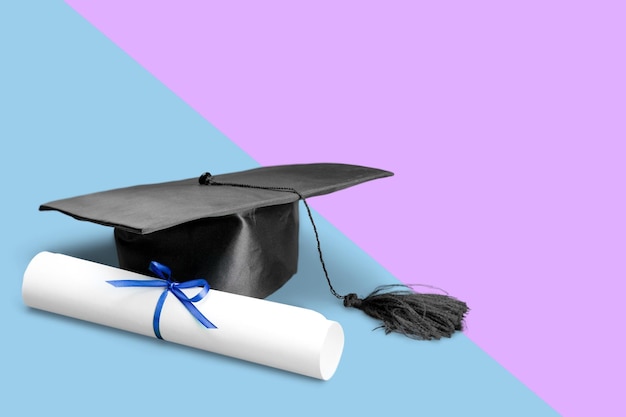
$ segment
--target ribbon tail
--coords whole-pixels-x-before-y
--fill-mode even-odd
[[[162,335],[161,337],[159,322],[160,324],[160,317],[163,306],[169,292],[166,288],[162,293],[157,303],[154,314],[153,319],[153,329],[155,334],[157,338],[163,340]]]
[[[187,309],[202,325],[208,329],[217,329],[217,327],[203,315],[191,301],[187,298],[183,299],[179,298],[179,299]]]
[[[169,284],[165,281],[159,280],[113,280],[105,282],[116,287],[165,287]]]

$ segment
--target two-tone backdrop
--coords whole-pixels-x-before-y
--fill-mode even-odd
[[[359,413],[430,415],[623,415],[625,408],[619,396],[625,368],[621,319],[625,272],[626,84],[624,5],[619,1],[433,2],[396,1],[240,2],[173,1],[4,1],[0,7],[0,134],[2,146],[2,253],[0,409],[20,411],[16,415],[62,413],[66,415],[170,415],[174,413],[225,415],[263,411],[281,416]],[[329,295],[318,264],[311,230],[302,224],[300,272],[270,299],[311,308],[344,325],[347,347],[336,375],[326,383],[27,309],[20,298],[21,277],[29,260],[41,249],[117,265],[111,230],[36,210],[41,202],[121,186],[194,177],[205,171],[220,173],[258,166],[303,162],[341,162],[393,170],[396,176],[312,200],[331,271],[341,292],[366,292],[378,283],[415,282],[436,285],[470,303],[467,332],[439,342],[418,342],[372,330],[377,324],[355,311],[346,310]]]

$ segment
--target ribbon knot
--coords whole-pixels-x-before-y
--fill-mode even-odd
[[[207,281],[203,279],[197,279],[185,282],[176,282],[171,279],[171,271],[169,267],[152,260],[149,267],[150,271],[156,274],[159,279],[151,280],[118,280],[108,281],[106,282],[116,287],[163,287],[164,289],[156,305],[153,320],[153,329],[157,338],[162,339],[159,327],[160,317],[165,300],[170,292],[175,296],[192,315],[197,320],[205,327],[209,329],[217,327],[212,323],[197,309],[193,303],[201,300],[208,294],[210,287]],[[195,287],[203,287],[194,297],[190,298],[181,290]]]

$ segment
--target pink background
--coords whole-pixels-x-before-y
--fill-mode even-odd
[[[469,337],[563,415],[610,415],[617,411],[623,387],[625,345],[620,328],[625,274],[626,199],[624,191],[626,138],[626,76],[624,6],[618,1],[435,2],[394,1],[242,2],[179,1],[175,2],[69,0],[69,4],[262,165],[302,162],[341,162],[368,165],[394,171],[397,176],[312,202],[316,209],[402,281],[435,284],[468,301],[472,308],[468,324]],[[361,216],[361,206],[377,216]]]

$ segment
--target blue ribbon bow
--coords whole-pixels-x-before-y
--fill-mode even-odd
[[[108,281],[106,282],[116,287],[165,287],[157,303],[153,319],[153,327],[156,338],[163,339],[159,329],[159,324],[161,312],[166,298],[169,292],[175,295],[176,297],[191,314],[205,327],[209,329],[217,327],[212,323],[197,309],[193,303],[202,300],[208,293],[210,287],[207,281],[203,279],[197,279],[181,283],[172,281],[170,268],[157,262],[151,261],[149,269],[161,279],[151,280],[118,280]],[[181,289],[193,288],[194,287],[202,287],[202,290],[192,298],[188,298]]]

